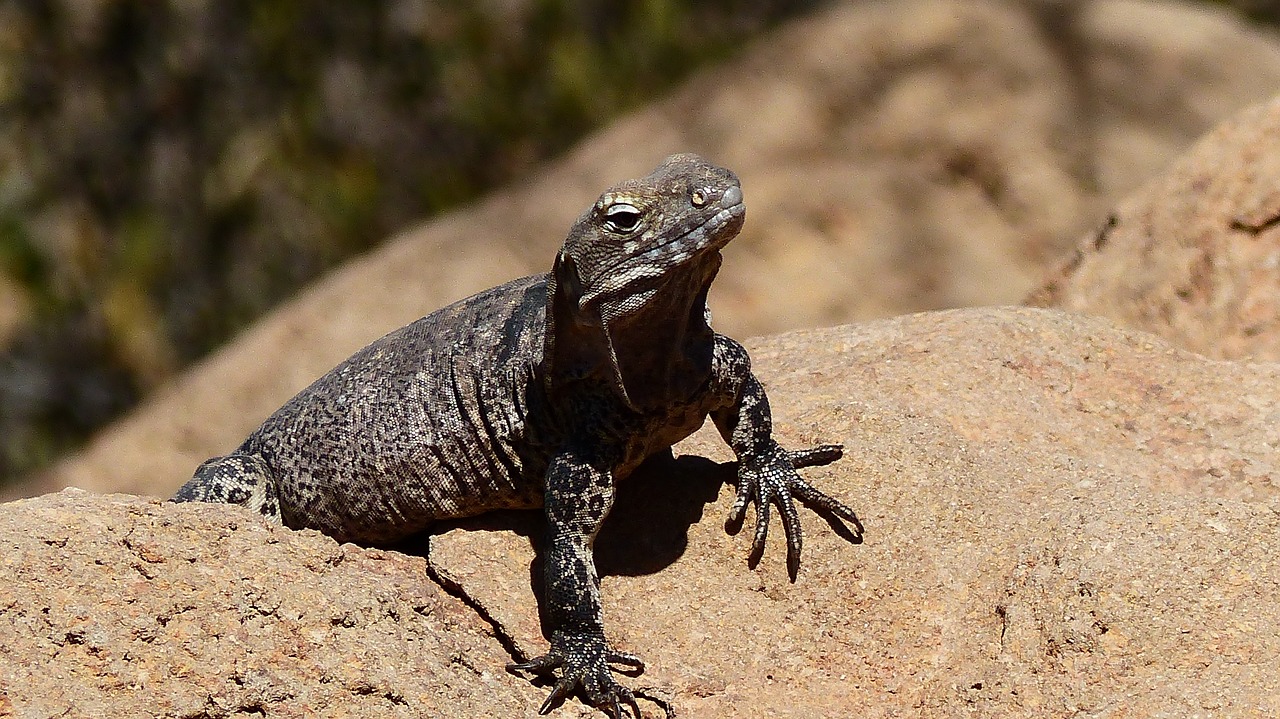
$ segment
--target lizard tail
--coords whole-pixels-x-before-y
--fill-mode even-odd
[[[177,502],[189,502],[194,501],[216,503],[238,504],[259,512],[266,517],[278,523],[282,522],[276,484],[273,473],[265,462],[258,456],[234,451],[229,455],[213,458],[202,463],[188,482],[180,488],[170,501]]]

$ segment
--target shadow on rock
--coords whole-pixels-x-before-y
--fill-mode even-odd
[[[689,527],[701,520],[706,505],[715,502],[721,488],[735,477],[736,463],[720,464],[699,456],[672,457],[668,452],[648,459],[627,479],[620,484],[614,506],[595,542],[594,558],[600,575],[638,576],[656,573],[679,559],[687,548]]]

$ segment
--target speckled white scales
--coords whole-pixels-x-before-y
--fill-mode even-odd
[[[633,693],[613,679],[610,663],[641,669],[640,659],[611,649],[605,640],[591,542],[611,508],[616,487],[644,458],[685,438],[710,416],[740,460],[732,523],[740,522],[750,502],[757,510],[751,562],[759,561],[773,506],[782,514],[792,579],[798,569],[803,538],[793,496],[860,527],[853,511],[804,482],[794,470],[839,459],[838,445],[788,452],[773,440],[768,400],[741,345],[709,328],[705,295],[721,263],[719,250],[739,232],[746,212],[735,175],[692,155],[674,155],[647,177],[613,186],[575,222],[549,274],[519,279],[455,303],[374,342],[313,383],[266,420],[234,453],[204,462],[174,500],[243,503],[292,527],[313,527],[343,540],[390,543],[422,531],[435,520],[515,507],[544,507],[548,529],[544,570],[550,652],[511,669],[561,673],[541,712],[545,712],[576,689],[617,717],[624,703],[639,717]]]

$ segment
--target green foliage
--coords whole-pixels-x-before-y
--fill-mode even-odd
[[[0,354],[0,481],[48,461],[177,369],[215,347],[303,283],[408,223],[472,198],[568,146],[586,131],[661,91],[705,61],[723,56],[754,32],[813,2],[632,0],[373,0],[362,4],[321,0],[225,0],[208,4],[173,0],[117,0],[109,3],[17,0],[0,4],[0,270],[34,301],[27,327]]]

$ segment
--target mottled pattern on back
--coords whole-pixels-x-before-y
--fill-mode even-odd
[[[341,539],[370,542],[396,541],[423,530],[435,519],[472,515],[499,508],[534,507],[542,505],[542,475],[548,463],[544,448],[530,434],[529,393],[539,388],[530,380],[541,356],[545,325],[546,275],[519,279],[449,306],[373,342],[294,397],[249,437],[238,451],[263,457],[275,471],[283,521],[291,526],[316,528]]]

